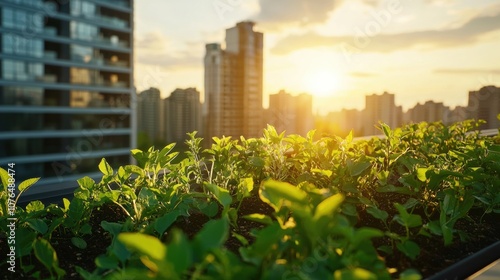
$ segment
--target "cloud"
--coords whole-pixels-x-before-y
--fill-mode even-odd
[[[470,68],[454,69],[443,68],[439,69],[435,69],[433,72],[437,74],[453,74],[468,75],[472,74],[476,75],[495,74],[500,74],[500,69],[484,69]]]
[[[286,54],[300,49],[316,47],[322,47],[343,46],[359,52],[391,52],[404,49],[418,48],[431,49],[454,47],[469,45],[477,42],[480,36],[491,31],[499,30],[500,26],[500,13],[493,16],[478,16],[468,21],[460,27],[441,30],[430,30],[393,34],[377,34],[367,35],[367,26],[378,24],[374,19],[361,28],[353,28],[357,31],[355,36],[324,36],[311,31],[299,35],[295,34],[284,38],[275,45],[271,50],[275,54]]]
[[[312,1],[308,0],[259,0],[260,12],[254,19],[258,22],[264,25],[278,25],[283,26],[291,23],[312,24],[325,22],[329,18],[329,13],[335,9],[340,0],[316,0]]]
[[[176,67],[176,69],[181,69],[201,67],[202,65],[202,49],[204,45],[203,43],[191,44],[193,45],[200,46],[200,51],[194,51],[189,48],[186,48],[181,51],[175,51],[173,44],[171,44],[169,39],[162,33],[158,31],[153,31],[145,34],[136,40],[135,44],[136,52],[136,62],[145,65],[156,66],[164,68]],[[198,56],[192,54],[194,53],[201,54]]]
[[[136,39],[135,44],[135,48],[136,48],[147,51],[165,51],[169,43],[169,41],[165,35],[159,31],[152,31],[147,33]]]

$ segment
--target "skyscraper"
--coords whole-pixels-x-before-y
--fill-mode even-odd
[[[151,88],[141,92],[137,97],[137,119],[138,133],[143,133],[147,136],[151,143],[163,137],[161,134],[162,128],[165,126],[161,124],[161,108],[160,104],[161,98],[160,91],[156,88]]]
[[[163,100],[164,104],[164,110],[166,129],[164,138],[168,144],[172,142],[181,143],[188,139],[187,133],[197,131],[199,132],[201,128],[201,110],[200,95],[199,91],[194,88],[189,88],[185,89],[177,89],[167,98]]]
[[[402,122],[402,106],[395,106],[395,98],[394,94],[390,94],[386,92],[382,93],[384,94],[378,95],[374,94],[365,96],[366,103],[365,108],[363,112],[364,118],[364,126],[363,131],[364,135],[372,135],[381,134],[381,130],[380,132],[376,127],[380,121],[388,125],[392,128],[399,126]]]
[[[286,131],[289,134],[298,134],[304,136],[311,130],[314,128],[314,123],[312,111],[312,96],[307,94],[301,94],[297,96],[293,96],[287,93],[283,90],[282,90],[276,94],[270,95],[269,110],[269,124],[274,126],[278,132]]]
[[[112,165],[127,164],[130,160],[130,149],[135,146],[135,140],[133,72],[133,0],[116,0],[110,1],[92,0],[50,1],[36,0],[26,1],[2,0],[0,6],[0,166],[4,167],[9,163],[15,163],[17,181],[32,177],[42,177],[36,188],[30,189],[31,194],[69,193],[76,185],[75,179],[85,176],[99,177],[98,163],[104,156]]]
[[[262,93],[263,71],[263,33],[253,31],[254,22],[239,22],[236,26],[226,30],[226,50],[222,49],[219,44],[207,44],[205,59],[205,94],[203,111],[206,117],[207,137],[217,136],[254,137],[260,136],[262,129]]]
[[[480,90],[476,91],[470,91],[469,93],[468,104],[467,109],[469,118],[485,120],[488,123],[481,125],[480,129],[489,129],[500,128],[500,120],[497,119],[497,115],[500,114],[500,88],[493,86],[483,86]]]
[[[418,103],[412,108],[408,110],[405,114],[405,122],[409,123],[410,122],[416,123],[421,122],[436,122],[441,121],[448,124],[449,108],[441,102],[436,102],[429,100],[431,101],[427,101],[423,104]]]

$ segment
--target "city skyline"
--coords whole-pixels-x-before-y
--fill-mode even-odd
[[[324,113],[345,108],[362,109],[365,95],[387,91],[397,94],[396,103],[401,104],[405,110],[417,103],[431,99],[452,107],[466,105],[468,92],[489,84],[498,85],[500,69],[494,64],[500,57],[500,53],[494,49],[500,49],[500,4],[489,1],[317,1],[295,1],[289,4],[286,9],[276,9],[280,1],[236,1],[217,0],[200,3],[189,1],[162,4],[154,1],[138,2],[136,6],[136,84],[138,92],[153,86],[167,93],[177,88],[195,87],[200,89],[203,99],[203,60],[205,44],[224,41],[224,31],[240,21],[255,20],[257,29],[264,33],[264,57],[263,106],[268,107],[269,95],[283,89],[289,92],[310,94],[314,96],[314,112]],[[189,9],[191,17],[179,16]],[[330,89],[331,96],[326,92],[318,92],[324,89]],[[177,28],[165,28],[173,23]],[[321,107],[317,104],[328,104]]]

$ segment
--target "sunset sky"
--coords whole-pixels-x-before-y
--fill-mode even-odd
[[[215,42],[224,43],[226,29],[234,26],[238,21],[251,20],[256,22],[255,30],[264,32],[264,107],[268,102],[268,95],[277,93],[281,88],[292,94],[307,93],[315,96],[315,112],[324,113],[345,108],[364,108],[364,95],[386,91],[396,94],[396,104],[407,110],[416,104],[430,99],[444,103],[449,106],[466,105],[468,92],[490,84],[500,86],[500,4],[498,0],[313,0],[139,0],[135,4],[135,76],[137,91],[152,87],[159,87],[164,98],[176,88],[195,87],[203,94],[203,60],[205,44]]]

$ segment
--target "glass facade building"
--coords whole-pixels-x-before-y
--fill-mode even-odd
[[[124,165],[130,163],[130,149],[135,146],[135,94],[133,84],[133,0],[1,0],[0,5],[0,166],[6,169],[7,163],[15,163],[16,182],[33,177],[41,177],[40,181],[28,194],[41,196],[55,192],[71,192],[76,185],[76,180],[86,175],[99,178],[98,165],[103,156],[112,165]]]

